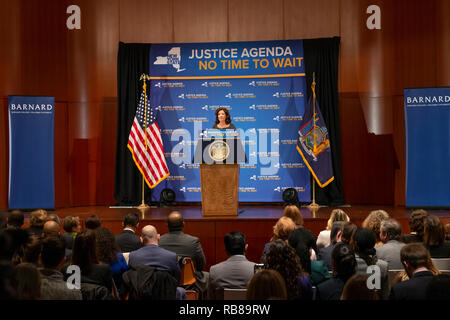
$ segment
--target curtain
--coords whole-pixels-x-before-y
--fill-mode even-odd
[[[149,74],[149,62],[150,44],[127,44],[120,42],[119,44],[117,73],[118,81],[118,116],[117,135],[116,158],[115,183],[114,196],[119,205],[136,205],[141,203],[142,199],[142,176],[132,158],[131,153],[127,147],[129,133],[134,119],[142,88],[142,81],[139,81],[141,74]],[[150,205],[150,189],[145,184],[145,202]]]
[[[318,103],[329,133],[332,156],[332,163],[335,180],[324,188],[320,188],[316,183],[315,188],[316,202],[319,204],[333,206],[344,204],[342,176],[341,154],[338,93],[338,75],[339,53],[340,37],[332,38],[308,39],[303,40],[307,91],[308,98],[312,93],[311,86],[313,78],[313,73],[315,73],[316,93]]]

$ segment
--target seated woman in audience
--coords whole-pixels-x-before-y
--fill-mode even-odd
[[[63,223],[63,229],[67,232],[62,234],[61,234],[65,240],[66,242],[66,248],[68,249],[72,249],[73,247],[73,242],[78,233],[81,231],[81,226],[80,222],[79,217],[70,216],[66,216],[63,220],[62,225]]]
[[[338,221],[342,221],[346,222],[350,221],[350,219],[346,213],[343,210],[339,209],[334,209],[331,213],[327,223],[326,230],[321,231],[317,239],[317,247],[320,251],[321,248],[329,246],[331,241],[330,236],[331,228],[334,222]]]
[[[401,237],[401,241],[405,243],[412,243],[419,242],[419,243],[423,242],[424,226],[424,221],[428,214],[425,210],[421,209],[419,209],[411,212],[410,218],[408,223],[411,231],[409,234],[405,234]]]
[[[31,211],[29,223],[30,221],[30,227],[25,229],[30,235],[35,235],[39,237],[41,237],[43,230],[43,226],[45,222],[47,216],[47,212],[43,209],[39,209],[32,212]]]
[[[39,257],[41,252],[42,242],[40,238],[36,235],[29,235],[28,240],[17,249],[13,256],[12,261],[15,266],[21,263],[31,263],[38,267],[39,267]]]
[[[128,265],[115,240],[115,235],[111,230],[104,227],[99,227],[95,230],[96,238],[96,242],[98,258],[99,263],[101,263],[109,265],[111,270],[115,285],[117,289],[120,289],[122,281],[122,274],[128,270]]]
[[[388,299],[389,295],[389,291],[388,264],[387,262],[376,257],[375,240],[375,236],[371,230],[364,228],[359,228],[356,232],[354,238],[354,245],[355,253],[357,264],[357,273],[366,274],[369,266],[375,265],[379,267],[381,275],[381,299]]]
[[[357,265],[353,248],[347,244],[341,242],[336,245],[332,252],[332,277],[329,279],[317,285],[316,294],[316,300],[339,300],[342,294],[345,285],[348,279],[355,274],[356,266]]]
[[[347,281],[344,287],[340,300],[381,300],[378,292],[372,289],[369,289],[367,285],[367,281],[369,278],[369,274],[355,274]]]
[[[438,217],[433,215],[430,215],[424,219],[424,243],[427,248],[430,252],[431,258],[450,258],[450,242],[445,241],[445,231],[444,226]]]
[[[263,260],[266,253],[269,248],[274,241],[279,240],[287,241],[290,234],[294,229],[295,231],[296,226],[292,219],[291,219],[287,217],[281,217],[277,222],[273,228],[273,234],[269,242],[265,244],[262,255],[261,256],[261,263],[263,263]]]
[[[276,270],[271,270],[263,269],[263,270],[256,272],[250,280],[247,286],[246,300],[287,300],[287,294],[285,282],[281,275]]]
[[[379,246],[383,245],[383,243],[380,238],[380,235],[381,221],[389,218],[389,214],[386,211],[382,210],[373,210],[375,211],[371,211],[362,224],[362,228],[366,228],[372,230],[375,236],[376,241],[375,246],[375,248]]]
[[[271,269],[280,273],[286,283],[287,296],[289,300],[297,299],[306,300],[312,300],[312,285],[309,276],[303,272],[300,260],[295,251],[286,241],[280,240],[275,240],[269,248],[265,257],[264,260],[265,269]]]
[[[285,217],[287,217],[292,219],[296,225],[296,229],[297,228],[303,227],[303,222],[304,224],[303,218],[299,209],[296,205],[288,205],[284,208],[283,215]]]
[[[112,274],[109,265],[103,264],[99,264],[96,252],[96,242],[95,231],[89,229],[85,229],[78,233],[74,241],[70,264],[79,266],[81,273],[81,283],[90,283],[100,285],[106,287],[111,293],[112,289]],[[67,272],[63,272],[66,278],[68,276]]]
[[[354,236],[358,228],[357,225],[351,222],[345,222],[344,225],[341,236],[341,241],[351,246],[352,247],[354,247]]]
[[[305,236],[303,231],[304,229],[295,229],[290,235],[288,241],[289,245],[294,248],[298,256],[299,256],[302,267],[305,272],[310,275],[312,281],[312,285],[316,285],[330,278],[329,274],[328,269],[322,260],[316,260],[313,254],[314,251],[312,246],[316,241],[305,241],[305,238],[310,238]]]

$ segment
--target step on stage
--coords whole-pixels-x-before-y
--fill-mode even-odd
[[[91,215],[98,215],[102,221],[102,225],[110,229],[116,234],[121,233],[123,218],[127,213],[134,212],[138,213],[141,219],[139,230],[144,226],[150,224],[154,225],[160,234],[168,232],[166,220],[169,213],[176,210],[182,214],[185,220],[185,233],[199,237],[207,260],[206,271],[211,265],[227,259],[223,241],[225,234],[231,231],[240,231],[245,234],[248,245],[247,258],[254,262],[259,262],[265,244],[269,241],[272,234],[272,227],[283,214],[283,204],[257,205],[239,205],[238,216],[211,216],[203,217],[201,205],[182,206],[178,205],[171,207],[151,207],[144,210],[133,208],[98,206],[62,208],[53,211],[61,218],[68,216],[79,216],[83,226],[86,219]],[[360,226],[371,210],[381,209],[387,211],[391,217],[395,218],[401,223],[404,233],[409,232],[408,220],[411,210],[403,207],[383,206],[365,206],[357,205],[339,207],[348,214],[353,222]],[[321,207],[317,212],[313,213],[307,208],[302,207],[301,212],[304,219],[304,227],[310,229],[317,237],[320,231],[325,229],[331,211],[337,207]],[[426,210],[431,214],[438,216],[444,224],[450,222],[450,209]]]

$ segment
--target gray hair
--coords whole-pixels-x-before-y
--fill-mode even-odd
[[[398,240],[401,236],[402,232],[402,228],[400,224],[397,220],[390,218],[381,221],[381,225],[380,229],[381,233],[385,234],[387,235],[389,240]]]

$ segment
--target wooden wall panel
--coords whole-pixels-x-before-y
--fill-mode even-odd
[[[9,140],[8,107],[8,98],[0,98],[0,158],[0,210],[5,210],[8,206],[8,190],[9,178],[8,173],[9,159]]]
[[[120,41],[128,43],[169,43],[174,41],[174,33],[173,28],[174,24],[173,9],[173,0],[162,1],[158,0],[119,0],[120,27]]]
[[[450,86],[450,61],[449,57],[450,47],[450,19],[448,18],[450,15],[450,1],[446,0],[438,0],[436,7],[436,67],[436,86]]]
[[[229,4],[229,17],[228,21],[229,25],[229,41],[251,41],[274,40],[280,40],[285,39],[284,35],[283,16],[283,1],[261,0],[228,0]]]
[[[68,101],[73,102],[97,102],[102,101],[106,97],[117,97],[117,60],[119,36],[119,0],[98,0],[94,1],[84,0],[79,0],[72,3],[78,5],[81,11],[81,30],[67,30],[67,34],[68,84]]]
[[[340,34],[339,17],[340,0],[318,0],[314,1],[302,0],[284,0],[284,17],[285,39],[304,39],[339,36]]]
[[[1,73],[0,82],[0,97],[10,95],[18,94],[20,90],[20,77],[21,71],[20,54],[22,44],[20,40],[21,27],[20,20],[20,5],[19,1],[12,1],[2,0],[0,3],[0,66]]]
[[[401,96],[395,96],[393,99],[393,117],[395,125],[393,133],[394,141],[395,158],[397,159],[397,165],[394,166],[395,174],[395,200],[394,204],[397,206],[404,206],[406,203],[406,183],[405,179],[406,175],[406,157],[405,124],[405,120],[404,116],[405,112],[404,107],[404,99],[403,95]]]
[[[54,166],[55,188],[55,207],[58,208],[69,206],[69,169],[68,136],[68,107],[66,102],[56,102],[55,105],[54,132]]]
[[[228,29],[227,15],[228,7],[228,0],[192,0],[188,1],[182,0],[174,0],[173,17],[174,15],[174,42],[223,42],[227,41]]]
[[[395,82],[393,83],[394,93],[397,95],[403,95],[403,88],[420,87],[431,87],[436,85],[436,71],[438,66],[436,64],[436,44],[435,1],[429,1],[425,4],[423,1],[415,0],[401,0],[395,2],[396,15],[395,44],[396,49],[395,60]]]
[[[344,196],[347,203],[352,204],[394,204],[394,153],[392,139],[392,135],[377,135],[369,133],[366,126],[359,96],[356,94],[341,94],[339,102],[340,106],[341,140],[343,180],[344,190]]]
[[[116,128],[117,116],[113,116],[117,109],[117,104],[114,102],[107,102],[103,103],[69,103],[68,109],[69,117],[68,135],[69,157],[69,169],[70,205],[75,206],[88,205],[111,204],[114,202],[113,196],[114,182],[114,167],[116,135]]]
[[[62,101],[67,99],[67,87],[66,83],[67,79],[66,36],[65,14],[66,10],[65,1],[26,0],[28,1],[21,1],[20,16],[20,42],[21,42],[19,63],[21,64],[21,84],[20,91],[16,94],[29,95],[42,95],[55,96],[55,101]]]

